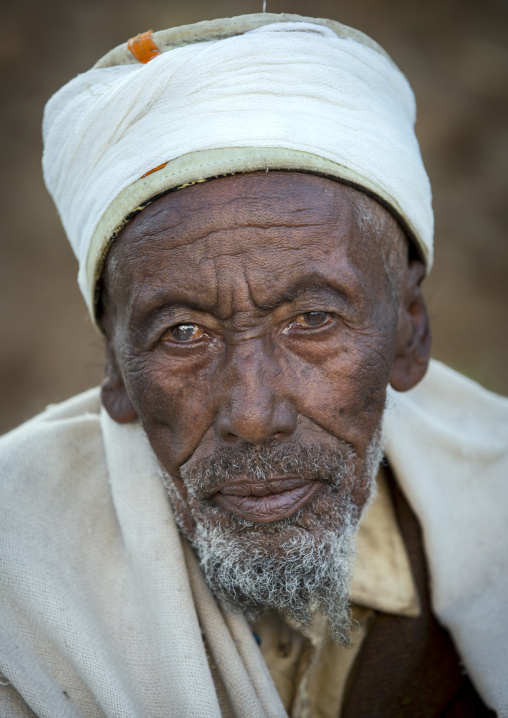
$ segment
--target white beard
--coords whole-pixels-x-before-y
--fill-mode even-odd
[[[361,482],[368,503],[372,496],[375,478],[382,457],[380,428],[373,435],[359,478],[356,482],[356,456],[350,448],[343,455],[340,451],[284,446],[293,450],[281,457],[273,443],[259,449],[228,449],[197,467],[191,467],[189,462],[181,468],[181,475],[187,488],[187,505],[183,502],[170,478],[166,476],[165,480],[181,530],[185,533],[184,511],[191,514],[196,526],[192,536],[187,536],[196,551],[207,582],[216,597],[234,610],[241,610],[251,620],[267,611],[274,610],[301,624],[309,624],[315,611],[319,611],[329,619],[332,637],[339,643],[347,645],[351,624],[349,604],[349,589],[355,557],[355,541],[360,517],[365,506],[359,511],[352,498],[352,487]],[[255,523],[225,512],[202,498],[206,489],[242,472],[261,480],[265,476],[303,471],[308,474],[309,466],[327,490],[316,506],[305,506],[288,518],[268,524]]]

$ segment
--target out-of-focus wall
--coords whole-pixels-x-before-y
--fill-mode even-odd
[[[427,296],[434,328],[434,355],[497,391],[508,394],[508,243],[505,238],[508,221],[508,4],[503,0],[348,0],[268,0],[268,11],[330,17],[363,30],[384,46],[408,77],[416,93],[419,108],[417,131],[433,187],[436,216],[436,265],[427,283]],[[44,103],[62,84],[86,69],[113,46],[142,31],[262,10],[262,0],[189,0],[185,3],[159,0],[1,0],[0,78],[2,99],[0,117],[1,204],[0,223],[0,432],[8,429],[50,404],[100,382],[103,362],[101,341],[91,326],[75,282],[77,266],[42,180],[40,125]]]

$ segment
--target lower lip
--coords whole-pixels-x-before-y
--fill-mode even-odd
[[[273,493],[262,496],[249,495],[245,496],[218,493],[214,495],[214,500],[224,509],[240,517],[253,522],[262,523],[268,523],[281,520],[290,516],[300,509],[303,505],[312,500],[320,488],[319,482],[313,481],[302,486],[277,493]]]

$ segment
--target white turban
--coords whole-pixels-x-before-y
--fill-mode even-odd
[[[377,198],[396,215],[416,243],[429,269],[432,261],[433,220],[430,187],[414,132],[415,100],[407,80],[381,48],[363,34],[335,22],[288,15],[257,14],[177,28],[157,33],[142,42],[117,47],[87,72],[73,79],[49,100],[44,114],[44,176],[80,265],[78,283],[93,315],[96,284],[110,243],[133,214],[165,191],[214,176],[264,169],[286,169],[320,173],[364,189]],[[141,55],[152,47],[150,63]]]

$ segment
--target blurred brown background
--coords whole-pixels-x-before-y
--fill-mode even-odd
[[[267,0],[267,10],[333,18],[367,32],[388,51],[408,77],[416,93],[419,108],[417,130],[434,193],[436,220],[436,264],[426,286],[434,330],[434,355],[494,390],[508,395],[508,243],[505,238],[508,216],[508,2],[499,0]],[[102,344],[91,325],[75,282],[77,264],[66,241],[59,219],[42,182],[40,124],[44,103],[54,91],[79,72],[86,70],[113,46],[142,31],[262,10],[262,0],[185,0],[1,0],[0,72],[2,107],[0,115],[1,194],[0,234],[0,432],[7,430],[46,406],[100,382],[102,371]]]

